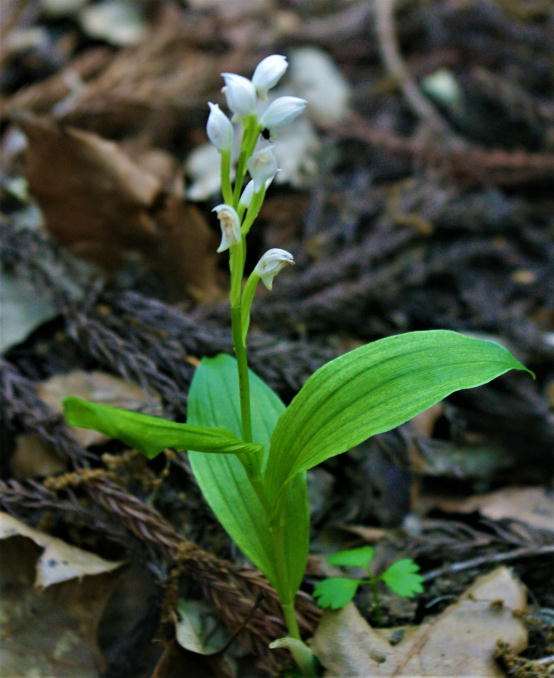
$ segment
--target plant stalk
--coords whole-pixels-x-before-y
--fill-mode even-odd
[[[236,172],[233,199],[234,207],[237,209],[243,185],[247,167],[247,163],[255,147],[260,130],[256,116],[252,115],[247,117],[244,124],[244,134]]]
[[[270,528],[273,542],[279,588],[284,591],[288,591],[289,587],[284,540],[284,529],[281,522],[275,522]],[[283,612],[284,620],[287,628],[288,636],[297,640],[301,641],[301,637],[296,615],[294,603],[294,597],[292,600],[282,597],[280,591],[277,591]],[[272,512],[268,501],[266,492],[263,481],[259,475],[252,475],[250,478],[251,483],[262,505],[269,516]],[[311,673],[304,675],[314,675]]]
[[[241,303],[231,308],[231,315],[233,344],[238,366],[239,389],[243,439],[247,442],[252,442],[252,431],[250,401],[250,395],[247,352],[246,346],[243,340],[242,321],[242,314]]]
[[[231,182],[231,150],[221,151],[220,168],[220,176],[222,195],[226,204],[231,205],[233,204],[233,192]]]
[[[242,288],[246,253],[246,236],[259,212],[265,195],[264,187],[254,197],[243,224],[241,241],[230,248],[230,260],[231,285],[230,294],[231,319],[233,346],[237,361],[241,415],[242,433],[243,439],[247,442],[253,442],[247,348],[247,336],[250,317],[250,309],[259,279],[258,275],[251,275],[248,280],[244,292]],[[262,459],[255,459],[245,463],[245,468],[252,486],[263,508],[271,522],[270,529],[273,542],[278,584],[278,594],[289,637],[302,644],[294,603],[294,596],[290,598],[289,581],[286,560],[284,526],[281,520],[272,521],[271,516],[274,512],[271,507],[261,474]],[[247,162],[255,147],[258,135],[260,130],[255,116],[249,116],[244,122],[244,134],[235,179],[232,201],[233,205],[239,212],[239,218],[243,219],[244,211],[238,205],[246,172]],[[306,652],[290,649],[303,675],[308,676],[315,676],[311,662],[306,660],[304,654],[311,654],[308,648],[304,645]],[[222,153],[222,188],[225,200],[228,203],[229,188],[224,181],[230,174],[230,169],[226,165],[227,158]]]

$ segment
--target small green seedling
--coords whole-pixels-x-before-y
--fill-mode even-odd
[[[225,354],[201,359],[188,393],[187,423],[180,423],[70,397],[64,401],[65,418],[70,425],[94,429],[125,442],[152,458],[168,447],[188,452],[193,473],[213,513],[250,561],[263,572],[279,596],[288,633],[286,643],[304,674],[314,674],[308,647],[302,644],[294,603],[305,572],[309,549],[309,515],[306,473],[328,459],[348,451],[373,436],[399,426],[457,390],[480,386],[511,370],[527,369],[500,344],[444,330],[417,331],[380,339],[349,352],[322,366],[308,379],[288,406],[248,366],[248,335],[252,305],[260,282],[270,291],[280,270],[295,263],[292,254],[279,248],[269,249],[246,276],[247,238],[258,217],[268,189],[279,171],[279,154],[288,152],[278,143],[281,130],[305,110],[306,100],[284,95],[267,104],[268,91],[276,85],[288,67],[285,56],[272,55],[260,61],[251,79],[225,72],[223,93],[232,115],[231,119],[215,104],[211,104],[206,133],[219,153],[222,202],[214,207],[221,230],[221,241],[217,251],[229,255],[231,330],[235,358]],[[394,590],[406,591],[406,574],[399,562],[383,574],[383,581]],[[276,144],[266,141],[267,132]]]
[[[371,547],[363,547],[354,549],[341,551],[327,557],[327,561],[333,565],[346,568],[366,569],[369,575],[361,578],[343,577],[332,577],[324,579],[316,585],[313,595],[317,600],[319,607],[339,610],[352,601],[360,585],[369,585],[372,591],[373,603],[373,612],[376,616],[380,614],[379,583],[383,582],[392,592],[401,597],[410,598],[423,591],[423,578],[419,573],[419,566],[411,559],[402,559],[394,562],[383,572],[378,575],[372,574],[369,569],[375,554],[375,549]]]

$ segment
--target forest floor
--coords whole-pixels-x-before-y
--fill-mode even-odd
[[[224,262],[216,257],[217,230],[209,210],[216,203],[218,175],[204,132],[208,101],[220,101],[220,72],[249,74],[263,55],[285,53],[292,64],[282,91],[309,99],[308,117],[280,139],[283,171],[268,196],[249,246],[248,267],[270,246],[294,251],[297,265],[280,276],[272,293],[261,293],[252,313],[251,366],[287,403],[311,373],[327,360],[365,342],[411,330],[445,328],[500,341],[537,375],[509,374],[487,386],[458,393],[400,428],[375,438],[311,472],[309,483],[312,516],[311,555],[300,601],[302,629],[329,675],[437,675],[543,675],[554,672],[554,220],[554,11],[549,0],[356,2],[237,1],[7,0],[0,25],[0,262],[2,269],[0,320],[1,475],[0,492],[2,675],[139,677],[275,675],[288,665],[288,653],[269,650],[268,643],[285,633],[273,592],[231,543],[201,498],[185,456],[168,452],[151,461],[100,434],[65,427],[59,401],[69,394],[183,420],[193,371],[201,358],[231,351]],[[310,594],[320,578],[334,574],[324,554],[361,545],[375,545],[377,568],[405,556],[418,561],[426,590],[410,601],[383,593],[381,615],[372,614],[370,594],[361,588],[353,606],[323,616]]]

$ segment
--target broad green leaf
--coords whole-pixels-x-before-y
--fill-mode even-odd
[[[418,565],[411,559],[402,559],[394,563],[380,575],[380,579],[396,594],[403,597],[413,597],[415,594],[423,592],[423,577],[418,573],[420,569]]]
[[[359,586],[362,582],[357,579],[342,577],[331,577],[323,580],[316,585],[312,594],[317,600],[318,605],[323,608],[340,609],[349,603],[354,597]]]
[[[367,546],[353,549],[340,551],[328,556],[327,560],[330,564],[338,566],[347,567],[367,568],[374,557],[375,551],[374,547]]]
[[[272,498],[278,496],[285,484],[296,474],[310,469],[328,458],[346,451],[373,435],[387,431],[407,421],[457,390],[479,386],[512,369],[527,370],[506,348],[496,343],[468,337],[452,331],[435,330],[407,333],[375,341],[345,354],[321,367],[309,378],[279,420],[272,437],[267,476]]]
[[[179,450],[195,449],[213,453],[239,454],[260,452],[259,446],[245,443],[234,434],[223,428],[209,428],[180,423],[111,406],[98,404],[76,397],[67,397],[63,402],[65,420],[72,426],[96,430],[110,437],[121,440],[152,458],[164,449],[169,447]]]
[[[298,474],[286,488],[286,499],[283,503],[284,541],[288,571],[288,585],[284,586],[277,575],[269,518],[252,487],[240,461],[233,455],[213,455],[194,452],[190,454],[192,469],[206,500],[225,529],[245,554],[267,577],[284,598],[290,600],[300,585],[304,572],[308,553],[309,519],[305,474]],[[206,426],[223,426],[239,436],[241,431],[240,407],[236,359],[226,355],[220,355],[215,358],[205,358],[197,369],[188,396],[188,421]],[[264,465],[267,460],[270,438],[277,420],[285,408],[278,396],[250,370],[250,388],[252,404],[253,439],[264,446]]]

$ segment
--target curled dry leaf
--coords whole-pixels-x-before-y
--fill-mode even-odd
[[[37,386],[38,395],[55,412],[62,414],[62,400],[68,396],[75,396],[103,404],[139,410],[145,413],[159,415],[161,406],[159,397],[151,393],[147,393],[140,387],[117,377],[99,371],[87,372],[80,370],[76,370],[66,374],[56,375]],[[99,444],[110,439],[103,434],[92,430],[73,428],[72,433],[83,447],[95,444]]]
[[[312,641],[312,647],[326,669],[326,676],[465,676],[494,677],[503,675],[494,660],[497,640],[508,644],[514,652],[519,653],[527,646],[527,634],[524,624],[515,616],[526,609],[526,593],[523,586],[506,567],[499,567],[486,575],[479,577],[457,602],[447,608],[432,621],[406,629],[402,640],[395,646],[388,641],[391,629],[372,629],[352,604],[339,611],[326,613]]]
[[[44,549],[36,565],[36,572],[35,587],[45,588],[51,585],[88,575],[96,575],[112,571],[120,567],[123,562],[115,561],[108,561],[94,554],[67,544],[61,540],[28,526],[24,523],[6,513],[0,513],[0,540],[16,536],[29,538]]]
[[[37,201],[43,213],[46,228],[75,254],[93,262],[109,271],[119,266],[130,252],[138,253],[166,279],[168,286],[176,298],[182,298],[185,294],[204,299],[216,295],[215,273],[215,239],[202,215],[195,207],[185,204],[180,188],[179,174],[175,171],[172,183],[167,181],[167,163],[161,163],[158,150],[156,163],[149,161],[147,169],[133,159],[117,144],[92,133],[62,126],[49,118],[26,115],[18,117],[18,123],[27,137],[28,145],[25,156],[25,173],[31,193]],[[160,177],[152,170],[163,165]]]

